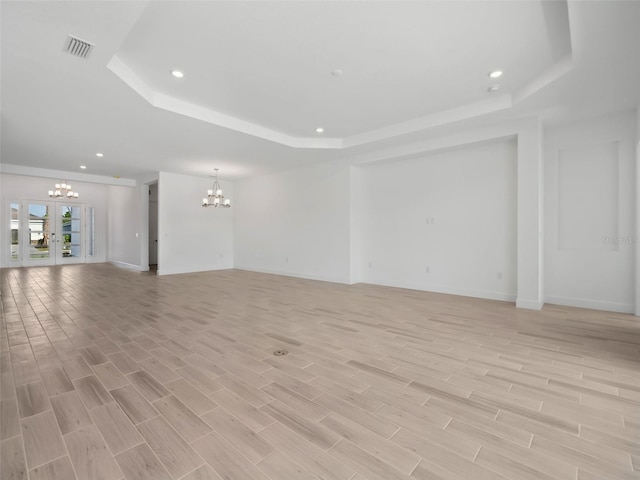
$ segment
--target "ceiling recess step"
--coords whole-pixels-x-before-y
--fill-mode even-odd
[[[95,45],[91,43],[78,38],[72,35],[69,35],[66,41],[65,46],[65,51],[70,54],[82,58],[87,59],[90,54],[93,50]]]

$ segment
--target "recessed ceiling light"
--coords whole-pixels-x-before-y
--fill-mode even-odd
[[[99,157],[103,157],[104,155],[104,154],[99,152],[95,154],[97,155],[95,156]]]
[[[489,77],[494,79],[497,78],[501,77],[503,74],[504,73],[500,70],[496,70],[489,73]]]
[[[340,69],[334,69],[336,70],[332,70],[331,75],[336,77],[341,76],[343,75],[343,71]]]
[[[87,167],[85,165],[81,165],[80,168],[81,169],[86,169]]]
[[[174,69],[170,71],[172,72],[171,73],[174,77],[178,78],[182,78],[184,77],[184,73],[183,72],[179,70]]]
[[[501,85],[497,84],[493,84],[495,85],[491,85],[488,89],[488,92],[493,93],[498,91],[501,89]]]
[[[318,133],[322,133],[324,132],[324,128],[320,127],[318,127],[317,129],[316,127],[316,132]]]

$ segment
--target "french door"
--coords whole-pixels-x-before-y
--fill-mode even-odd
[[[94,245],[93,238],[94,229],[93,220],[93,208],[79,203],[64,201],[24,201],[10,202],[11,238],[10,263],[17,266],[36,266],[75,263],[84,263],[88,256],[93,256]]]

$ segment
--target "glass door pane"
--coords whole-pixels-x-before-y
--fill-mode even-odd
[[[87,256],[92,257],[95,255],[95,211],[94,207],[89,207],[87,210],[87,223],[88,247]]]
[[[28,214],[29,236],[27,240],[28,244],[28,260],[43,264],[48,264],[54,259],[53,252],[55,252],[55,247],[51,237],[50,206],[47,204],[36,204],[28,203]]]
[[[95,222],[95,211],[93,207],[87,207],[83,204],[72,204],[65,200],[61,202],[52,202],[23,200],[17,201],[13,200],[6,203],[8,221],[4,228],[9,228],[5,233],[8,237],[7,247],[2,246],[5,256],[13,266],[39,266],[69,263],[84,263],[87,255],[92,256],[96,255]],[[88,224],[85,226],[85,214],[88,214]]]
[[[59,238],[61,247],[58,259],[64,263],[70,263],[83,261],[84,253],[82,246],[82,207],[77,205],[65,205],[60,206],[59,229]]]
[[[20,204],[11,202],[10,205],[10,239],[11,237],[10,246],[10,257],[11,261],[21,261],[20,252],[20,228]]]

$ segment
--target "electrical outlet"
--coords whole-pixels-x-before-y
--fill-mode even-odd
[[[430,273],[430,268],[431,267],[427,266],[425,268],[425,273]]]
[[[368,263],[368,267],[371,268],[372,268],[372,263],[370,260]]]
[[[500,280],[502,279],[502,272],[497,272],[497,279]]]

